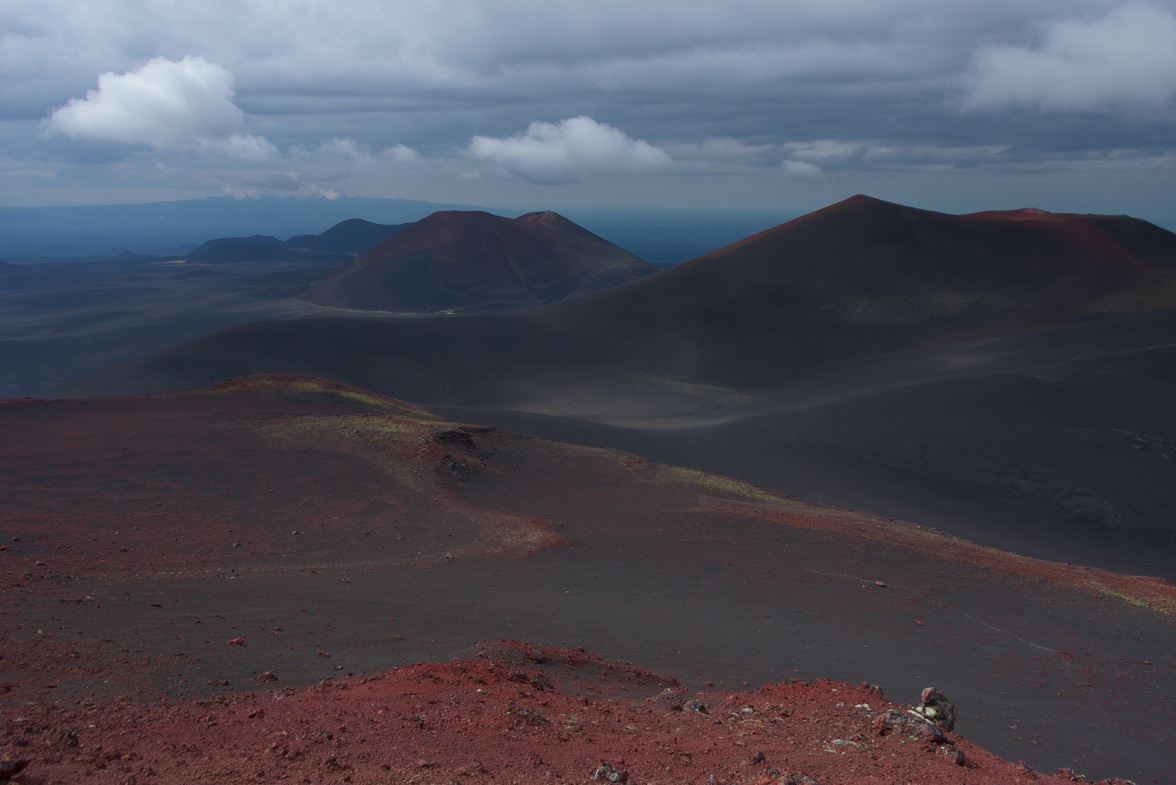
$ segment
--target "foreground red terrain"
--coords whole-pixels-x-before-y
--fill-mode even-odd
[[[704,473],[668,467],[614,451],[575,447],[447,421],[393,400],[306,378],[269,374],[182,395],[123,400],[9,401],[0,404],[0,470],[5,478],[0,521],[0,761],[0,777],[23,783],[377,782],[728,783],[1018,783],[1063,781],[999,759],[964,738],[1044,772],[1070,766],[1093,776],[1161,782],[1172,750],[1176,589],[1167,582],[1018,557],[905,523],[809,503]],[[960,706],[956,730],[935,730],[910,713],[926,687],[938,687]],[[533,643],[476,645],[504,637]]]
[[[32,760],[19,782],[174,783],[271,782],[308,783],[585,783],[594,782],[798,785],[1061,783],[1077,779],[1066,771],[1052,777],[1004,760],[924,720],[911,707],[889,702],[878,688],[825,681],[775,684],[749,691],[688,691],[673,681],[627,664],[604,660],[581,651],[507,643],[480,647],[476,655],[446,664],[416,664],[378,675],[327,680],[308,688],[267,687],[208,700],[144,705],[124,697],[108,703],[65,709],[43,704],[23,707],[4,728],[9,760]]]

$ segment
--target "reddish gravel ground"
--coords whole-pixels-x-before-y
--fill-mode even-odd
[[[218,783],[231,782],[362,783],[551,783],[628,782],[636,784],[737,783],[748,785],[807,785],[1049,783],[1071,782],[1070,777],[1048,776],[1000,759],[949,732],[935,732],[903,706],[887,701],[878,688],[825,681],[783,683],[743,692],[689,691],[672,681],[624,663],[611,662],[580,651],[503,642],[450,664],[420,663],[375,676],[346,678],[296,690],[275,686],[209,700],[144,705],[123,698],[101,706],[61,709],[41,704],[21,708],[20,717],[9,717],[4,729],[5,757],[34,761],[17,781],[27,783]]]
[[[1093,775],[1163,783],[1173,761],[1176,588],[1165,582],[1017,557],[904,523],[812,504],[714,476],[664,466],[616,452],[575,447],[449,422],[387,398],[309,379],[271,374],[175,397],[0,403],[0,694],[2,760],[30,762],[15,781],[29,783],[358,782],[587,782],[603,761],[643,783],[803,783],[1001,783],[1053,781],[952,736],[934,743],[910,726],[885,731],[878,718],[891,708],[876,691],[817,679],[874,683],[911,704],[928,685],[942,688],[960,707],[957,732],[1008,758],[1048,772],[1066,765]],[[650,700],[668,687],[704,702],[708,713],[682,711],[677,697]],[[517,643],[471,649],[477,640],[531,640],[542,652]],[[684,687],[649,672],[673,673]]]

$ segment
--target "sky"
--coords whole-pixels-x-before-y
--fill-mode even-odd
[[[1133,214],[1176,230],[1176,0],[642,0],[5,0],[0,3],[0,206],[127,203],[219,196],[394,197],[505,208],[634,207],[778,210],[795,215],[857,193],[948,212],[1033,206],[1058,211]]]

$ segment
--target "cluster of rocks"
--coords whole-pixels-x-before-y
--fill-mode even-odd
[[[680,711],[707,714],[708,710],[704,702],[696,698],[689,698],[685,693],[684,688],[676,689],[667,688],[651,700],[673,711]]]
[[[874,725],[879,734],[900,733],[912,739],[934,745],[945,758],[960,766],[966,765],[967,759],[963,752],[954,745],[949,743],[944,731],[950,731],[954,728],[956,716],[955,706],[949,702],[941,691],[932,686],[923,690],[919,705],[907,711],[891,709],[875,718]]]
[[[610,783],[628,783],[629,776],[627,771],[613,766],[607,763],[602,763],[595,771],[592,776],[592,780]]]
[[[1068,767],[1064,767],[1056,770],[1054,776],[1073,782],[1082,783],[1088,783],[1091,781],[1084,775],[1079,773]],[[1097,781],[1092,785],[1136,785],[1133,781],[1115,777]]]

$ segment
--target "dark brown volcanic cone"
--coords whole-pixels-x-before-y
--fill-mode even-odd
[[[723,305],[764,327],[778,328],[789,322],[813,321],[853,328],[900,327],[954,318],[980,327],[1017,329],[1053,325],[1088,315],[1142,311],[1176,306],[1176,235],[1129,217],[1066,215],[1029,211],[954,216],[899,206],[863,196],[857,196],[710,253],[672,271],[696,298],[706,297],[712,309]]]
[[[483,212],[446,211],[435,213],[363,254],[360,258],[313,285],[300,298],[317,304],[343,308],[405,312],[432,312],[455,309],[494,310],[549,302],[607,287],[652,273],[657,268],[552,212],[531,213],[511,220]]]

